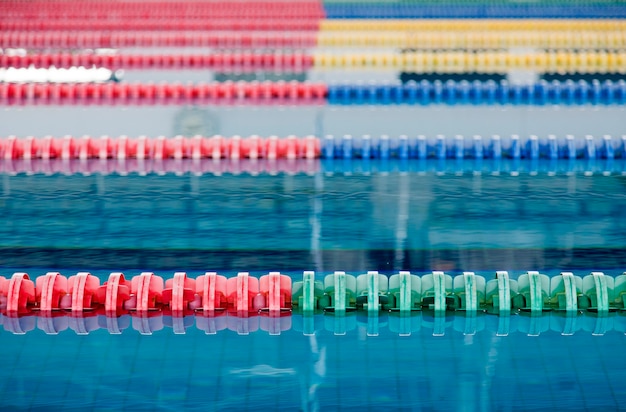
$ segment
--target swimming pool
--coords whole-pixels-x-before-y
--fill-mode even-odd
[[[29,175],[3,175],[3,267],[25,270],[33,277],[55,270],[69,276],[86,269],[104,281],[112,271],[123,271],[129,278],[147,269],[166,278],[183,269],[193,278],[211,269],[230,277],[243,270],[258,276],[277,269],[300,281],[303,267],[320,275],[340,269],[358,275],[374,268],[388,276],[407,267],[420,276],[436,269],[454,275],[468,269],[492,279],[496,270],[508,270],[513,279],[531,268],[555,277],[562,270],[585,276],[592,270],[615,276],[622,274],[624,249],[624,177],[576,174],[502,176],[425,172],[363,174],[354,170],[345,173],[226,175]],[[150,320],[149,337],[140,317],[125,315],[118,319],[119,335],[112,334],[104,316],[80,319],[57,317],[53,335],[43,318],[21,317],[24,335],[10,333],[9,319],[4,317],[5,330],[0,336],[6,354],[2,384],[3,403],[13,409],[180,409],[345,409],[392,407],[408,409],[579,409],[619,408],[624,398],[622,355],[626,318],[617,312],[602,316],[586,313],[568,317],[551,311],[536,315],[513,313],[510,318],[481,313],[474,317],[458,312],[436,313],[426,309],[407,318],[391,313],[347,312],[345,316],[318,313],[309,317],[296,313],[279,319],[257,314],[242,318],[232,314],[209,318],[187,315],[179,326],[171,316],[160,314]]]
[[[534,3],[405,0],[391,2],[335,0],[76,2],[35,0],[0,2],[0,349],[0,406],[7,410],[381,410],[622,410],[625,404],[626,262],[625,6],[611,1],[542,0]]]

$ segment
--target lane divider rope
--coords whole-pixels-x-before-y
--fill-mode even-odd
[[[243,31],[209,32],[200,31],[196,32],[178,31],[163,32],[157,31],[119,31],[109,32],[87,31],[48,31],[44,32],[10,31],[0,33],[0,48],[28,48],[32,49],[51,48],[114,48],[137,47],[209,47],[219,49],[245,49],[259,48],[294,49],[348,47],[438,49],[478,49],[543,48],[552,50],[565,49],[626,49],[626,31],[618,30],[544,31],[540,32],[530,31],[486,32],[481,30],[459,31],[452,32],[419,30],[410,32],[398,31],[370,32],[366,31],[309,32],[305,31],[281,32]]]
[[[166,316],[175,333],[183,333],[193,322],[191,316],[195,314],[196,326],[208,333],[225,328],[230,318],[238,323],[238,328],[250,326],[248,320],[258,321],[258,313],[275,320],[269,327],[276,332],[290,329],[292,311],[311,319],[316,313],[329,312],[342,319],[350,311],[365,312],[377,322],[380,313],[395,312],[405,318],[400,324],[400,333],[409,334],[415,328],[410,319],[413,312],[427,311],[444,320],[446,312],[462,312],[474,322],[477,314],[488,313],[507,318],[513,313],[530,313],[534,318],[551,311],[562,314],[563,334],[572,334],[580,311],[597,314],[598,319],[607,317],[610,312],[626,310],[626,273],[613,278],[597,271],[582,277],[567,271],[551,278],[536,271],[527,272],[514,281],[506,271],[497,271],[494,279],[489,280],[470,271],[453,277],[437,270],[420,276],[404,270],[388,277],[374,270],[356,276],[339,270],[317,281],[314,271],[306,271],[300,282],[276,271],[257,278],[246,272],[227,278],[215,272],[208,272],[194,279],[183,272],[176,272],[173,278],[165,280],[151,272],[144,272],[127,280],[122,272],[111,273],[107,281],[101,284],[99,278],[87,272],[81,272],[68,278],[57,272],[50,272],[33,280],[24,272],[19,272],[8,278],[0,277],[0,318],[6,330],[19,334],[34,329],[34,316],[38,317],[39,328],[50,334],[55,334],[69,326],[81,335],[102,327],[116,334],[129,326],[128,314],[133,316],[133,327],[142,333],[149,334],[163,327]],[[596,323],[595,332],[608,326]],[[73,328],[70,322],[78,322]]]
[[[271,53],[235,52],[219,52],[207,54],[163,54],[69,53],[0,54],[0,67],[26,68],[32,66],[39,68],[57,67],[64,68],[87,66],[104,67],[110,69],[172,69],[176,68],[234,70],[273,70],[298,72],[312,69],[349,68],[392,69],[415,73],[506,73],[512,70],[526,70],[542,73],[574,72],[579,73],[626,73],[626,51],[620,50],[596,51],[534,51],[521,53],[512,51],[426,51],[421,52],[389,53],[380,52],[364,53],[344,52],[340,53],[318,52],[314,53],[285,51]]]
[[[327,159],[500,159],[626,159],[626,135],[618,136],[605,135],[598,137],[587,135],[583,137],[550,135],[543,137],[535,135],[487,136],[439,135],[427,137],[423,135],[379,136],[362,135],[358,136],[347,135],[339,136],[328,135],[321,139],[314,136],[299,137],[291,135],[284,138],[251,136],[246,138],[239,136],[226,137],[217,135],[208,137],[203,136],[167,138],[163,136],[152,138],[145,136],[134,138],[123,136],[112,138],[108,136],[94,137],[90,136],[74,137],[69,135],[60,138],[51,136],[37,138],[30,136],[23,138],[12,136],[0,139],[0,159],[8,160],[55,159],[116,159],[120,160],[127,159],[232,159],[314,159],[320,157]]]
[[[626,26],[626,21],[622,19],[569,19],[559,18],[529,19],[491,19],[487,18],[483,19],[413,19],[409,18],[403,19],[374,19],[329,19],[321,20],[320,25],[321,31],[403,31],[407,32],[424,30],[445,31],[449,32],[474,30],[493,31],[517,31],[521,30],[534,31],[551,31],[558,30],[562,31],[599,30],[624,30]]]
[[[441,104],[452,105],[461,104],[484,105],[545,105],[552,104],[575,105],[626,105],[626,81],[562,81],[541,81],[535,84],[515,84],[504,80],[497,82],[490,80],[484,82],[452,81],[424,81],[418,82],[409,82],[403,85],[374,84],[362,85],[328,85],[321,83],[295,82],[236,82],[185,84],[175,83],[147,84],[103,83],[0,83],[0,105],[60,104],[81,105],[89,104],[106,105],[215,104],[305,104],[310,105],[325,104],[399,104],[418,105]]]

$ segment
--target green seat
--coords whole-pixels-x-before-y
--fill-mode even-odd
[[[303,281],[293,282],[292,299],[294,309],[303,312],[312,312],[320,309],[319,303],[324,295],[324,282],[315,279],[315,273],[311,271],[305,271],[303,275]]]
[[[491,308],[498,313],[502,312],[507,313],[511,311],[512,305],[512,300],[518,295],[518,284],[516,280],[510,279],[507,271],[497,271],[495,279],[489,280],[486,284],[486,290],[485,305]]]
[[[550,280],[550,306],[557,310],[570,312],[574,312],[578,310],[578,301],[582,295],[582,278],[578,276],[574,276],[571,272],[563,272],[558,276],[552,277]]]
[[[614,286],[615,302],[615,306],[621,310],[626,310],[626,272],[623,273],[615,278]]]
[[[354,309],[356,308],[356,278],[352,275],[347,274],[342,271],[337,271],[334,273],[326,276],[324,280],[324,297],[320,301],[322,309],[340,311]]]
[[[582,281],[582,290],[584,297],[580,299],[580,304],[581,308],[602,313],[608,312],[615,300],[614,288],[615,282],[613,278],[605,275],[601,272],[592,272],[591,274],[584,277]]]
[[[392,275],[389,279],[389,294],[391,298],[390,307],[393,310],[398,310],[402,312],[406,312],[421,309],[422,299],[422,291],[421,280],[418,276],[414,275],[407,271],[402,271],[398,274]]]
[[[434,271],[430,274],[425,275],[421,277],[422,289],[422,304],[436,311],[445,311],[448,306],[452,306],[454,303],[454,297],[452,294],[452,277],[440,271]]]
[[[530,271],[518,278],[518,295],[513,298],[513,307],[525,311],[540,312],[544,310],[549,310],[550,288],[550,280],[548,276],[535,271]]]
[[[388,278],[376,271],[368,271],[368,273],[360,275],[356,278],[357,298],[356,302],[357,306],[369,311],[376,311],[388,308]]]
[[[486,283],[484,277],[475,275],[474,272],[463,272],[463,274],[455,277],[453,283],[453,290],[455,297],[455,309],[467,311],[476,311],[485,305]]]

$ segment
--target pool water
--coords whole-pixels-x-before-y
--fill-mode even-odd
[[[314,174],[173,174],[121,175],[6,174],[2,176],[1,276],[25,269],[33,278],[54,269],[67,276],[86,270],[105,281],[111,271],[123,271],[129,278],[149,269],[166,278],[181,270],[194,277],[212,270],[230,277],[243,270],[257,276],[278,270],[299,281],[305,269],[321,275],[340,269],[356,275],[374,269],[389,276],[403,269],[421,275],[437,269],[453,275],[470,270],[491,280],[497,270],[508,270],[513,278],[534,269],[555,277],[564,269],[582,277],[596,270],[615,277],[623,272],[626,255],[626,180],[621,174],[547,173],[484,173],[364,171],[359,169],[330,172],[319,166]],[[42,319],[28,316],[20,319],[25,334],[14,334],[6,317],[0,341],[5,355],[0,373],[0,400],[9,410],[181,410],[372,410],[386,407],[403,410],[619,410],[626,400],[624,354],[626,316],[614,312],[603,318],[588,312],[570,318],[554,313],[502,317],[480,313],[474,317],[448,311],[444,318],[424,309],[407,319],[383,311],[376,316],[361,312],[341,316],[321,313],[309,318],[296,313],[276,319],[264,315],[242,318],[226,315],[211,319],[189,316],[175,335],[171,329],[175,320],[165,314],[150,320],[152,335],[140,334],[142,318],[127,315],[117,320],[122,334],[109,334],[104,316],[81,318],[91,331],[83,337],[71,316],[55,319],[59,334],[45,334]]]

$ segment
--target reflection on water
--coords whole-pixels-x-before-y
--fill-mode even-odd
[[[393,173],[352,174],[202,175],[2,175],[0,262],[8,276],[14,268],[33,268],[33,277],[55,267],[68,276],[77,267],[105,279],[111,269],[130,270],[188,270],[191,277],[210,269],[228,272],[282,270],[299,279],[304,268],[321,273],[334,270],[431,271],[541,270],[553,276],[561,268],[587,273],[592,268],[613,275],[621,272],[626,258],[626,197],[623,176],[473,174]],[[51,409],[250,410],[354,410],[391,408],[403,410],[617,410],[625,401],[624,315],[563,317],[552,313],[541,316],[434,316],[426,311],[404,318],[386,314],[279,318],[274,325],[268,317],[167,317],[105,319],[72,317],[4,319],[0,340],[4,355],[0,376],[0,404],[10,409]]]
[[[3,358],[3,371],[0,375],[0,392],[3,405],[13,410],[55,406],[60,409],[80,409],[88,405],[94,408],[170,410],[183,408],[221,410],[323,410],[377,408],[398,408],[402,410],[536,410],[555,409],[572,410],[608,408],[615,411],[626,399],[622,383],[626,375],[623,365],[624,330],[610,330],[601,337],[579,328],[574,336],[562,334],[553,322],[555,316],[540,317],[540,336],[532,336],[530,316],[512,316],[509,322],[517,330],[508,337],[496,334],[500,320],[497,316],[478,316],[479,330],[469,334],[464,316],[447,316],[439,326],[432,314],[424,313],[409,335],[398,336],[396,317],[384,315],[379,318],[378,336],[370,336],[370,319],[350,315],[340,320],[331,315],[315,316],[313,334],[303,335],[302,317],[294,315],[294,327],[274,336],[264,331],[241,335],[234,330],[222,330],[209,335],[197,328],[188,328],[184,336],[164,331],[145,336],[131,330],[112,336],[103,330],[92,331],[88,336],[78,336],[70,331],[51,336],[37,329],[24,335],[0,333],[3,350],[13,355]],[[577,318],[585,329],[599,319],[586,316]],[[347,333],[338,335],[333,329],[338,320],[348,326]],[[609,322],[617,322],[617,316],[610,315]],[[435,336],[438,326],[443,332]]]
[[[427,173],[378,173],[371,174],[225,175],[104,176],[26,175],[3,176],[0,200],[4,222],[0,228],[1,266],[57,267],[177,269],[198,270],[369,270],[488,270],[611,269],[621,267],[626,256],[626,180],[623,176],[545,175],[463,175]]]

